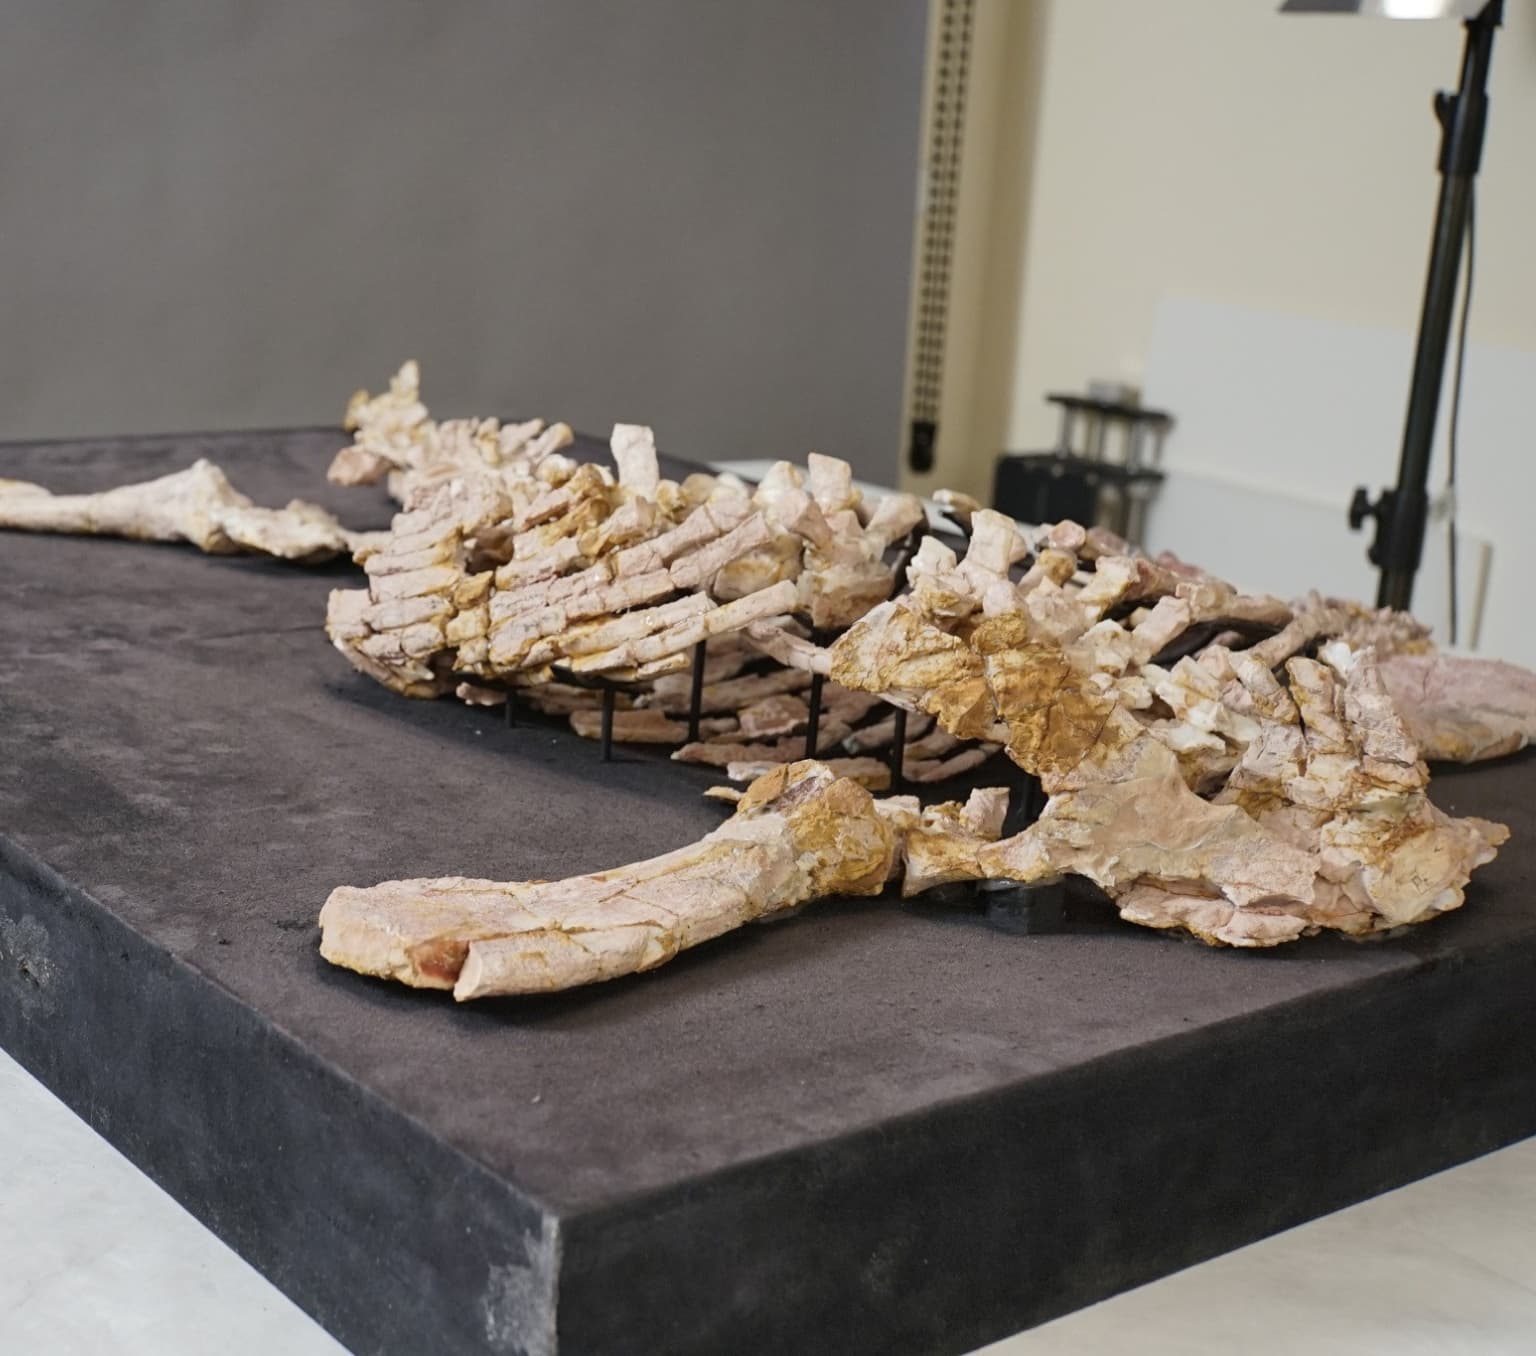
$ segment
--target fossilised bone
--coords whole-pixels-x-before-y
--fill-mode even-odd
[[[367,603],[338,593],[331,604],[329,634],[355,667],[406,695],[436,696],[467,682],[465,699],[484,700],[483,691],[545,684],[554,669],[644,683],[677,675],[661,703],[668,714],[681,714],[691,693],[692,649],[703,640],[715,641],[706,660],[706,708],[737,712],[777,684],[772,675],[754,675],[729,694],[709,682],[710,673],[739,673],[754,653],[785,657],[811,671],[825,671],[828,653],[805,639],[783,614],[799,604],[816,620],[855,615],[889,592],[894,577],[883,556],[924,515],[913,496],[886,495],[865,516],[847,464],[816,456],[807,494],[800,471],[780,463],[751,497],[730,481],[699,475],[676,487],[658,477],[652,433],[641,426],[616,425],[612,445],[619,478],[589,464],[545,476],[555,459],[546,456],[530,477],[521,449],[538,425],[511,430],[473,419],[433,425],[422,416],[416,370],[406,369],[386,396],[356,406],[359,443],[418,473],[388,540],[369,544]],[[750,592],[721,582],[734,563],[765,550],[775,554],[792,545],[794,565]],[[757,740],[797,728],[780,702],[772,715],[748,714],[736,756],[771,756]],[[840,688],[842,708],[826,701],[825,743],[843,737],[874,700]],[[618,738],[667,739],[675,727],[638,717],[617,723]],[[724,640],[751,627],[751,649]],[[805,685],[808,674],[785,680],[781,692]],[[717,763],[727,753],[715,747],[700,756]],[[792,756],[782,740],[771,757]]]
[[[907,570],[913,593],[884,612],[871,605],[887,593],[886,548],[922,514],[916,502],[888,496],[871,511],[861,504],[846,465],[817,456],[806,473],[779,462],[749,497],[738,484],[699,475],[676,487],[656,474],[653,438],[642,426],[617,426],[612,443],[619,477],[532,448],[545,439],[537,422],[512,429],[469,419],[427,428],[411,372],[399,391],[361,418],[418,471],[416,495],[451,502],[461,533],[451,552],[417,532],[411,550],[373,547],[370,607],[337,606],[334,637],[357,666],[407,692],[431,696],[459,677],[532,688],[549,682],[553,666],[641,682],[677,680],[660,706],[676,716],[691,685],[690,647],[727,624],[750,630],[745,642],[781,663],[836,676],[911,709],[937,713],[948,736],[982,742],[983,748],[908,751],[908,776],[944,776],[987,755],[985,745],[1006,738],[1012,757],[1041,774],[1053,795],[1133,776],[1147,737],[1173,754],[1183,783],[1198,795],[1279,796],[1296,811],[1351,775],[1350,760],[1384,785],[1413,782],[1412,757],[1359,745],[1311,757],[1329,722],[1314,701],[1307,729],[1273,714],[1274,697],[1256,678],[1333,637],[1399,651],[1424,645],[1422,629],[1403,618],[1313,596],[1292,610],[1272,599],[1247,596],[1172,558],[1151,562],[1108,534],[1067,523],[1022,533],[1007,517],[955,500],[972,530],[965,561],[929,538]],[[794,757],[791,738],[760,745],[782,714],[683,753],[708,762]],[[782,625],[789,589],[815,622],[863,616],[835,655]],[[705,673],[736,676],[745,662],[739,642],[724,665],[711,653]],[[1012,568],[1031,541],[1037,553],[1017,583]],[[478,593],[481,572],[496,566],[489,599]],[[831,720],[831,735],[845,735],[854,717]],[[427,469],[433,458],[451,469],[446,479]]]
[[[793,733],[804,728],[809,718],[808,704],[803,698],[790,694],[779,694],[757,700],[741,707],[738,717],[739,728],[742,736],[749,739],[769,738]]]
[[[1098,567],[1081,583],[1058,564],[1008,583],[994,525],[978,512],[972,520],[990,538],[969,570],[939,546],[918,554],[912,595],[875,609],[832,646],[831,672],[839,681],[933,715],[953,735],[984,740],[991,724],[1003,726],[1012,758],[1040,778],[1051,797],[1037,825],[982,855],[988,872],[1030,881],[1075,871],[1105,887],[1127,918],[1153,927],[1182,927],[1216,943],[1265,946],[1323,928],[1362,934],[1423,920],[1460,904],[1468,878],[1504,838],[1501,826],[1446,817],[1424,797],[1427,774],[1377,672],[1371,651],[1323,643],[1320,664],[1297,651],[1336,634],[1385,636],[1390,644],[1414,644],[1414,627],[1327,600],[1307,599],[1296,614],[1274,600],[1245,597],[1217,579],[1128,556],[1111,540],[1060,526],[1044,531],[1042,551],[1091,553]],[[1215,623],[1273,631],[1245,653],[1210,644],[1166,668],[1149,661],[1194,626]],[[1109,614],[1130,605],[1129,627]],[[1271,670],[1284,663],[1285,688]]]
[[[984,788],[973,791],[965,805],[953,802],[927,808],[905,836],[902,895],[908,898],[940,884],[982,879],[981,852],[999,837],[1008,807],[1008,794],[1003,788]]]
[[[625,490],[651,500],[656,496],[660,481],[654,435],[652,430],[647,426],[618,424],[614,428],[611,441],[611,448],[618,470],[619,483]]]
[[[754,622],[745,628],[745,635],[750,644],[763,654],[790,668],[826,675],[830,672],[830,655],[826,650],[772,622]]]
[[[912,758],[910,750],[904,755],[903,775],[906,780],[921,785],[937,783],[959,776],[981,765],[1001,749],[999,744],[983,743],[963,748],[947,757],[922,759]]]
[[[939,489],[931,496],[945,514],[949,518],[964,531],[969,532],[974,514],[982,509],[983,505],[972,496],[950,489]]]
[[[422,460],[436,433],[420,400],[420,371],[415,360],[407,360],[392,378],[387,391],[374,398],[365,390],[355,392],[348,404],[343,426],[355,434],[354,445],[339,452],[327,476],[335,483],[349,485],[375,483],[392,470],[414,466]]]
[[[1328,658],[1345,671],[1340,685],[1332,669],[1304,660],[1291,661],[1304,738],[1304,764],[1276,794],[1246,799],[1241,792],[1208,803],[1191,792],[1171,751],[1143,736],[1134,776],[1086,785],[1051,798],[1036,825],[981,854],[987,873],[1028,881],[1074,871],[1106,889],[1129,919],[1152,927],[1182,927],[1209,941],[1242,946],[1267,946],[1325,927],[1352,933],[1379,931],[1424,919],[1458,906],[1471,871],[1492,858],[1506,831],[1480,820],[1451,820],[1422,794],[1422,772],[1399,761],[1410,749],[1384,698],[1368,653],[1357,656],[1342,647]]]
[[[834,758],[818,761],[835,775],[849,779],[869,791],[883,791],[891,787],[890,767],[882,761],[870,758]],[[733,783],[750,783],[788,764],[770,760],[728,762],[725,766],[726,775]]]
[[[688,738],[688,723],[670,719],[662,711],[651,709],[631,709],[623,711],[615,711],[613,719],[613,737],[620,742],[679,744]],[[601,738],[601,712],[581,708],[570,713],[570,725],[577,734],[590,739]],[[700,722],[701,731],[710,734],[723,733],[736,727],[735,719],[707,719]]]
[[[899,865],[909,808],[883,815],[867,790],[818,763],[804,762],[772,769],[741,795],[732,818],[694,845],[630,866],[555,882],[499,882],[458,878],[388,882],[369,888],[342,887],[332,892],[320,914],[322,956],[335,965],[419,987],[451,990],[457,999],[554,991],[655,968],[680,952],[753,920],[829,896],[878,895]],[[922,849],[933,858],[940,838],[984,838],[1000,821],[986,801],[972,803],[950,815],[931,810],[921,831],[934,841]]]
[[[933,715],[950,731],[964,738],[981,737],[997,720],[980,657],[974,654],[963,640],[927,623],[909,607],[898,601],[880,605],[858,622],[832,647],[830,677],[845,686],[878,693],[894,704]]]
[[[403,502],[458,470],[477,470],[504,466],[526,477],[573,440],[573,433],[565,423],[546,427],[542,419],[502,427],[496,419],[433,421],[420,397],[420,369],[415,360],[408,360],[391,379],[388,389],[376,397],[361,389],[351,396],[343,426],[354,434],[354,443],[337,454],[327,475],[333,483],[348,485],[370,484],[389,476],[391,492]]]
[[[789,669],[710,682],[706,667],[706,681],[701,691],[701,711],[708,713],[739,710],[750,704],[783,694],[801,691],[809,685],[812,676],[801,671]],[[656,684],[652,694],[642,699],[642,704],[659,706],[670,715],[686,713],[691,705],[691,683],[688,679],[669,680],[665,689],[660,681]]]
[[[186,541],[211,554],[257,553],[299,562],[319,562],[349,551],[350,535],[332,515],[317,506],[296,499],[282,509],[261,508],[232,487],[221,468],[201,458],[184,471],[99,493],[56,495],[39,486],[23,482],[0,480],[0,528],[56,533],[111,536],[150,541]]]
[[[519,701],[525,702],[543,714],[557,716],[568,716],[580,711],[598,711],[602,704],[602,695],[598,690],[554,682],[519,688],[517,694]],[[616,692],[614,696],[616,712],[632,710],[634,698],[623,692]]]
[[[1439,654],[1398,653],[1381,663],[1381,675],[1391,698],[1425,759],[1467,763],[1512,753],[1526,746],[1536,731],[1536,674],[1514,665],[1498,661]]]
[[[889,746],[895,737],[896,718],[893,714],[863,728],[854,731],[842,741],[842,745],[849,753],[857,755],[872,752]],[[909,722],[908,734],[919,738],[926,734],[932,726],[931,717],[917,716]]]
[[[727,625],[742,632],[720,674],[737,681],[744,647],[935,718],[941,728],[902,752],[907,777],[944,777],[984,759],[999,740],[1052,796],[1036,828],[983,856],[1027,880],[1074,870],[1101,882],[1128,919],[1241,945],[1265,945],[1317,929],[1376,932],[1456,907],[1470,871],[1490,856],[1503,830],[1444,816],[1424,799],[1425,770],[1368,653],[1409,654],[1428,643],[1411,620],[1313,596],[1292,609],[1274,599],[1248,596],[1180,561],[1139,557],[1110,534],[1064,522],[1024,534],[1006,517],[960,501],[973,538],[963,561],[941,543],[926,541],[908,568],[911,595],[890,603],[885,551],[921,510],[897,496],[865,511],[843,464],[816,458],[807,474],[779,462],[748,499],[739,486],[701,476],[680,487],[658,479],[649,432],[621,425],[613,441],[620,477],[544,454],[530,474],[529,428],[509,435],[490,421],[459,421],[423,431],[406,388],[369,416],[418,471],[410,507],[448,515],[450,532],[422,517],[397,524],[397,540],[372,550],[368,604],[335,603],[333,634],[363,669],[422,695],[439,690],[457,673],[532,688],[549,683],[553,665],[642,680],[677,673],[667,697],[622,723],[624,732],[677,739],[688,648]],[[800,706],[763,692],[674,756],[746,773],[799,756]],[[814,624],[855,623],[829,650],[786,628],[779,615],[798,604]],[[857,715],[834,716],[829,705],[822,741],[846,738]],[[1477,734],[1475,753],[1506,747],[1510,736]]]
[[[801,605],[815,627],[835,629],[849,625],[891,595],[895,581],[893,571],[883,562],[890,545],[925,519],[924,509],[914,495],[885,496],[862,532],[854,515],[824,517],[814,501],[794,526],[807,540],[804,563],[798,579]]]

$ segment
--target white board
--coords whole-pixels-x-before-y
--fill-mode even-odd
[[[1158,307],[1143,399],[1176,415],[1164,459],[1169,478],[1149,512],[1146,547],[1169,550],[1249,587],[1291,598],[1311,589],[1373,601],[1377,574],[1365,559],[1368,536],[1348,531],[1345,511],[1356,484],[1377,491],[1394,481],[1412,360],[1411,333],[1169,296]],[[1530,396],[1536,389],[1536,352],[1476,344],[1469,346],[1461,416],[1459,489],[1461,642],[1486,653],[1536,666],[1536,635],[1520,615],[1520,581],[1536,563],[1536,550],[1524,521],[1536,487]],[[1443,525],[1434,525],[1416,587],[1413,610],[1444,639],[1448,608],[1449,572]],[[1441,483],[1449,400],[1448,380],[1432,483]],[[1487,592],[1479,628],[1477,615],[1480,576],[1486,573]]]

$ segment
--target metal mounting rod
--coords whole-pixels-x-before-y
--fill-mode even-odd
[[[891,789],[893,794],[899,794],[904,784],[904,764],[908,711],[902,707],[895,707],[893,718],[893,736],[890,755]]]
[[[616,689],[608,684],[604,684],[602,690],[601,725],[601,757],[603,762],[612,762],[614,714],[616,703]]]
[[[694,743],[699,741],[707,644],[707,639],[700,639],[694,648],[688,720],[688,743]]]
[[[817,672],[812,674],[808,702],[808,716],[804,757],[808,759],[817,757],[817,751],[824,679],[824,675]]]

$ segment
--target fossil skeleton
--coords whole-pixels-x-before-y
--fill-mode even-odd
[[[556,670],[633,679],[640,688],[611,724],[621,737],[677,742],[693,644],[711,634],[726,638],[703,675],[701,735],[673,755],[747,781],[803,755],[807,683],[826,680],[827,705],[817,752],[838,754],[828,772],[882,790],[890,773],[869,755],[896,738],[894,719],[875,717],[860,695],[912,711],[902,770],[913,781],[954,775],[1002,747],[1050,796],[1036,824],[973,855],[975,872],[1032,883],[1074,873],[1099,884],[1127,919],[1232,945],[1267,946],[1319,930],[1378,933],[1458,907],[1471,872],[1492,857],[1506,830],[1480,820],[1451,818],[1429,803],[1418,739],[1436,756],[1489,757],[1525,742],[1536,701],[1499,671],[1453,667],[1411,617],[1312,596],[1295,605],[1245,593],[1169,555],[1149,560],[1106,532],[1066,523],[1032,531],[957,494],[942,501],[970,538],[963,556],[930,536],[906,569],[907,592],[895,598],[885,554],[918,512],[899,495],[871,512],[858,502],[846,464],[814,456],[806,473],[780,462],[753,491],[725,478],[695,477],[677,488],[658,478],[649,431],[620,425],[612,442],[619,478],[562,463],[535,488],[508,486],[539,465],[464,448],[429,432],[410,371],[385,398],[359,404],[359,446],[420,479],[395,534],[440,601],[398,609],[389,565],[370,566],[371,593],[334,596],[330,633],[359,667],[382,663],[382,680],[423,695],[446,689],[454,673],[548,692],[581,731],[595,734],[601,722]],[[477,484],[498,476],[503,496],[489,516]],[[754,654],[784,666],[770,674],[742,672]],[[482,536],[501,548],[473,574]],[[500,448],[495,429],[480,425],[477,448]],[[431,470],[451,444],[456,474]],[[399,639],[381,639],[370,618],[385,618]],[[847,628],[830,646],[817,637]]]
[[[725,873],[710,904],[711,871],[761,832],[810,833],[811,805],[841,806],[891,830],[891,861],[906,860],[905,891],[980,876],[1035,882],[1075,873],[1099,885],[1128,920],[1238,946],[1267,946],[1320,930],[1379,933],[1458,907],[1468,879],[1506,837],[1502,825],[1447,816],[1428,801],[1426,757],[1472,761],[1522,748],[1536,728],[1536,676],[1510,665],[1439,655],[1411,617],[1313,596],[1293,605],[1245,593],[1169,555],[1149,560],[1109,534],[1067,523],[1031,530],[956,493],[939,498],[970,539],[963,555],[929,536],[902,570],[890,557],[924,513],[912,495],[863,502],[846,463],[812,454],[805,469],[778,462],[755,488],[724,474],[664,479],[649,428],[618,424],[610,441],[615,472],[564,455],[574,436],[565,424],[430,419],[410,362],[377,398],[358,392],[347,412],[355,441],[336,456],[329,478],[344,485],[386,481],[403,506],[387,533],[351,534],[315,505],[258,508],[206,460],[171,476],[98,494],[54,495],[38,486],[0,480],[0,527],[188,541],[209,552],[256,551],[307,562],[350,550],[368,587],[332,592],[326,631],[352,665],[401,694],[490,705],[516,698],[569,721],[579,733],[679,745],[674,756],[752,783],[731,823],[700,845],[669,856],[705,924],[674,930],[652,918],[641,950],[572,965],[561,984],[647,967],[692,940],[864,879],[801,862],[794,882]],[[1003,842],[965,830],[954,853],[867,792],[885,789],[898,762],[872,758],[904,736],[899,769],[913,783],[947,780],[1002,749],[1049,794],[1037,823]],[[561,888],[441,882],[338,892],[326,910],[337,937],[367,937],[370,918],[413,936],[439,911],[460,921],[545,899],[582,906],[582,929],[605,928],[612,896],[586,878]],[[521,983],[523,960],[488,942],[452,976],[463,997]],[[370,970],[367,945],[329,944],[327,953]],[[600,880],[659,880],[654,862]],[[604,713],[593,680],[626,685]],[[812,741],[825,763],[798,763]],[[899,723],[881,703],[912,713]]]

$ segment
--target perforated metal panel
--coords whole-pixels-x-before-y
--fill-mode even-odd
[[[934,57],[936,63],[920,225],[921,243],[916,276],[917,302],[912,374],[908,465],[914,472],[926,472],[933,468],[940,409],[967,95],[970,75],[974,0],[940,0],[939,32]]]

